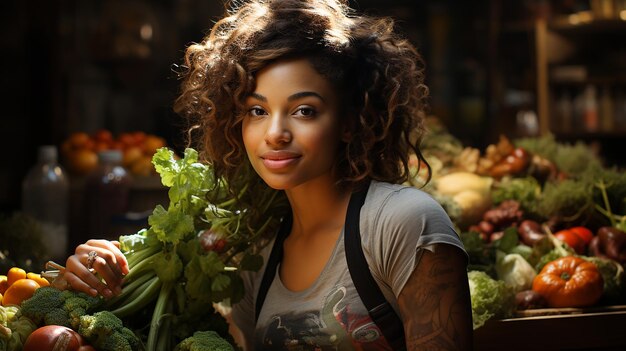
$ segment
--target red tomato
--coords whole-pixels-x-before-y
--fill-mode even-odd
[[[573,232],[581,238],[585,243],[587,245],[589,244],[591,240],[594,236],[592,232],[592,231],[585,227],[581,226],[576,226],[578,227],[573,227],[568,229]]]
[[[86,344],[85,340],[75,331],[67,327],[54,325],[49,325],[37,329],[29,336],[24,344],[23,351],[32,351],[53,350],[60,349],[68,351],[76,351],[81,350],[81,347]],[[66,346],[62,349],[60,345]]]
[[[577,254],[584,254],[586,246],[584,240],[580,237],[574,232],[568,229],[564,229],[555,233],[555,237],[565,243],[574,250]]]
[[[113,139],[112,133],[108,130],[104,129],[101,129],[96,131],[93,135],[93,137],[96,141],[101,142],[110,143]]]

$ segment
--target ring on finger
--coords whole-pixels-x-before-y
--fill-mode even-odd
[[[93,269],[93,265],[98,255],[96,251],[92,250],[87,255],[87,264],[86,266],[88,270],[92,271]]]

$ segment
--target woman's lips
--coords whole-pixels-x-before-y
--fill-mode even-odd
[[[280,169],[285,168],[297,162],[300,157],[301,156],[295,153],[280,151],[275,152],[270,152],[266,153],[261,156],[264,166],[269,169],[276,170]]]

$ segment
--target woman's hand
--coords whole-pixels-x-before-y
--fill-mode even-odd
[[[128,263],[125,257],[119,249],[119,242],[115,241],[101,240],[90,240],[83,244],[79,245],[76,249],[74,254],[67,259],[63,278],[73,290],[84,292],[93,296],[100,294],[106,298],[112,297],[121,293],[121,289],[123,277],[129,272]]]

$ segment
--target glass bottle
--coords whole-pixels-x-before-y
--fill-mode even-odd
[[[99,166],[95,171],[88,175],[85,184],[85,188],[88,232],[84,234],[86,239],[96,237],[108,239],[117,239],[120,234],[116,228],[128,211],[129,205],[129,195],[131,180],[130,175],[122,165],[122,153],[118,150],[106,150],[98,153]]]
[[[594,132],[598,130],[599,124],[598,112],[597,95],[596,88],[592,85],[588,85],[585,89],[583,93],[584,98],[584,102],[583,119],[586,131],[590,132]]]
[[[45,145],[38,148],[38,161],[28,172],[22,183],[22,211],[40,222],[44,236],[43,240],[46,245],[49,254],[55,259],[61,259],[67,257],[68,233],[68,214],[69,182],[66,172],[58,163],[58,152],[56,147],[52,145]]]

